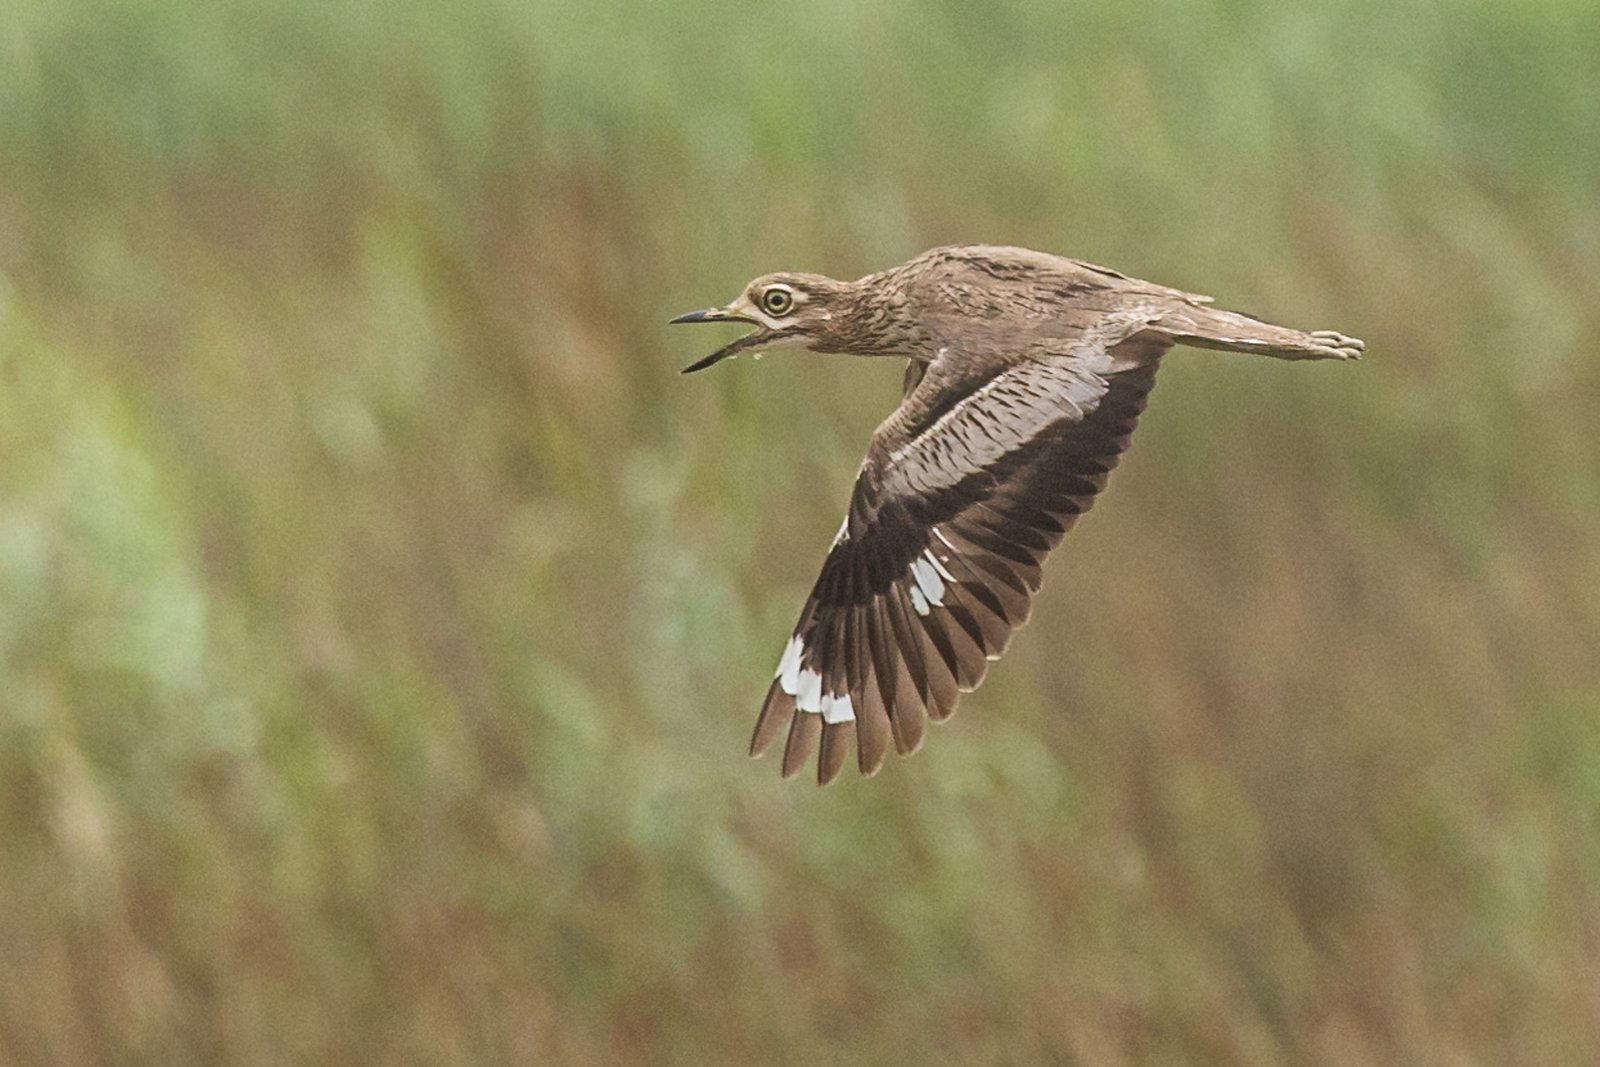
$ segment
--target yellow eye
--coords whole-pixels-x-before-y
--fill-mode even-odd
[[[766,312],[775,316],[783,316],[791,310],[794,302],[792,293],[786,288],[774,286],[766,290],[761,297],[761,305]]]

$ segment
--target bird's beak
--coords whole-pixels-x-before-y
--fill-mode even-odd
[[[670,320],[669,324],[719,322],[736,322],[760,325],[757,321],[734,307],[712,308],[686,313]],[[742,337],[684,368],[681,373],[689,373],[704,369],[750,346],[751,342],[760,334],[756,333]]]
[[[693,311],[678,316],[670,320],[668,324],[695,323],[725,321],[749,321],[747,320],[736,320],[727,308],[709,308],[703,310]]]

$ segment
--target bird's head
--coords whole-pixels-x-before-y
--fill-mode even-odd
[[[753,325],[758,328],[683,369],[685,373],[701,370],[740,352],[790,346],[826,350],[842,316],[846,314],[851,303],[851,285],[818,275],[801,273],[779,273],[760,276],[749,283],[739,297],[725,306],[691,312],[672,319],[670,323],[736,322]]]

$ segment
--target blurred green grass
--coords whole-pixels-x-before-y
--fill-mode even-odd
[[[1344,0],[1298,11],[1252,0],[1071,5],[594,3],[14,2],[0,26],[0,974],[0,1056],[13,1063],[885,1062],[1583,1064],[1600,1056],[1600,443],[1599,12],[1589,0],[1399,4]],[[915,759],[818,793],[740,758],[749,717],[838,518],[862,445],[899,386],[887,365],[790,355],[679,380],[705,341],[661,326],[771,268],[864,274],[939,242],[1008,241],[1094,259],[1288,322],[1363,335],[1372,356],[1357,367],[1293,366],[1179,351],[1112,491],[1055,562],[1035,620],[988,683]]]

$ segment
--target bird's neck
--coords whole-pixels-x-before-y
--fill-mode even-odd
[[[890,279],[874,275],[851,283],[842,283],[841,290],[830,302],[830,316],[809,347],[816,351],[871,356],[892,356],[924,359],[931,350],[922,324],[907,300],[905,291]]]

